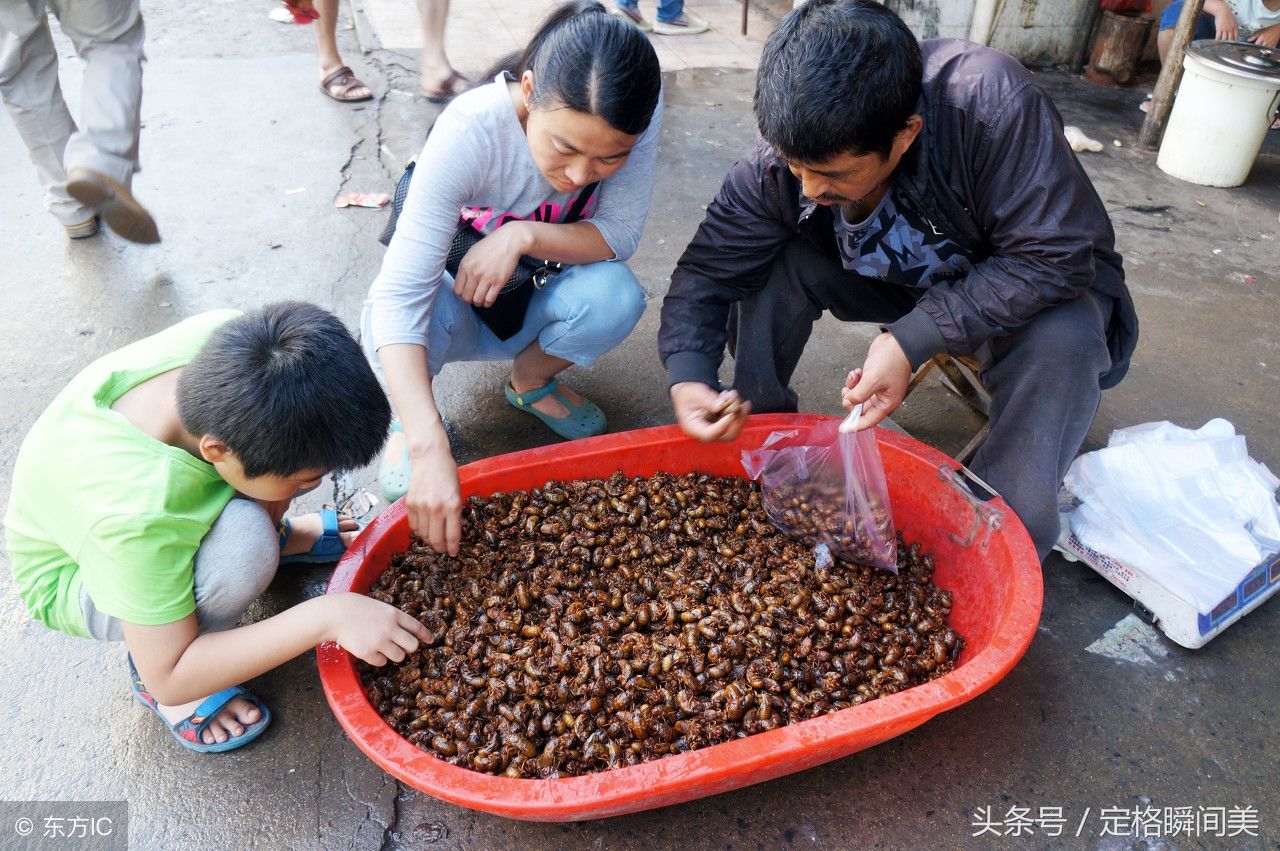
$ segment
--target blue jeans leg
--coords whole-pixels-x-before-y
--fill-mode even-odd
[[[681,16],[683,12],[684,0],[659,0],[657,7],[657,20],[664,22],[670,22],[675,20]]]
[[[541,326],[536,338],[544,352],[582,366],[589,365],[622,342],[636,325],[645,309],[645,293],[628,266],[621,262],[601,262],[570,267],[534,296],[525,328]]]
[[[657,7],[657,19],[664,22],[670,22],[680,17],[683,11],[684,0],[659,0]],[[626,8],[632,10],[638,10],[639,6],[638,0],[617,0],[616,5],[621,8]]]
[[[1216,35],[1216,22],[1212,14],[1201,12],[1197,20],[1192,39],[1197,40],[1213,39]],[[1161,16],[1159,28],[1163,30],[1175,28],[1183,5],[1182,0],[1176,0],[1166,7]]]

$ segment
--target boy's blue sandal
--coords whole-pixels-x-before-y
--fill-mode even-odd
[[[581,405],[575,407],[558,389],[558,379],[554,378],[547,385],[524,393],[517,393],[508,382],[504,388],[506,399],[512,406],[535,416],[559,436],[572,440],[603,434],[606,429],[606,419],[600,408],[584,398]],[[533,403],[551,394],[569,410],[569,416],[558,418],[552,417],[532,407]]]
[[[408,444],[406,440],[399,462],[392,463],[384,456],[379,469],[379,483],[382,489],[384,498],[389,502],[393,502],[404,496],[407,492],[411,475],[411,467]],[[397,418],[392,421],[391,428],[393,432],[403,433],[403,426]]]
[[[315,542],[308,552],[280,557],[279,565],[303,563],[316,564],[337,562],[347,550],[340,536],[337,510],[330,506],[326,506],[319,511],[322,523],[322,534]],[[282,550],[291,530],[289,518],[283,517],[279,527],[279,540]]]
[[[269,724],[271,719],[269,710],[259,699],[239,686],[234,686],[215,693],[201,702],[190,716],[172,724],[161,713],[155,699],[146,691],[130,655],[128,659],[131,677],[131,685],[135,698],[159,717],[179,743],[190,750],[202,753],[224,752],[243,746],[260,736]],[[254,704],[261,714],[260,720],[246,726],[243,733],[224,742],[207,744],[202,739],[202,734],[214,718],[232,699],[242,698]]]

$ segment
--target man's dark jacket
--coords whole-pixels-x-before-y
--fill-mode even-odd
[[[1102,378],[1102,387],[1115,386],[1126,372],[1137,338],[1137,320],[1105,207],[1065,139],[1060,115],[1034,77],[1008,55],[958,39],[923,41],[922,132],[892,175],[896,203],[910,206],[974,258],[973,268],[962,278],[924,288],[914,309],[888,326],[915,368],[937,353],[971,354],[987,340],[1011,333],[1045,309],[1074,299],[1090,289],[1115,300],[1107,336],[1113,366]],[[803,197],[800,182],[764,142],[732,167],[696,235],[680,259],[662,309],[659,347],[671,384],[692,379],[718,387],[717,372],[726,344],[728,307],[766,284],[775,258],[792,238],[805,238],[838,264],[832,211]]]

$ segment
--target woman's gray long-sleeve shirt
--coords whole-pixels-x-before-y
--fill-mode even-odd
[[[432,306],[443,276],[447,253],[463,216],[484,235],[511,219],[560,223],[577,193],[560,193],[550,186],[534,162],[504,75],[459,97],[439,116],[419,157],[394,235],[365,304],[374,349],[402,342],[426,346]],[[582,217],[595,225],[619,262],[630,258],[639,243],[650,203],[662,114],[661,97],[650,124],[637,142],[623,167],[600,184]]]

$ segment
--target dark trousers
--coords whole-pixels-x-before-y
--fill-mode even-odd
[[[1022,328],[986,343],[973,354],[982,363],[981,378],[991,394],[990,434],[969,465],[973,472],[1001,493],[1026,526],[1042,560],[1049,553],[1058,535],[1057,492],[1067,468],[1083,443],[1098,408],[1101,392],[1099,379],[1112,365],[1105,338],[1113,301],[1090,292],[1073,301],[1044,310]],[[797,411],[798,398],[788,385],[815,323],[825,309],[842,321],[892,322],[911,310],[920,292],[856,276],[799,238],[790,243],[776,261],[766,286],[734,307],[729,321],[730,347],[736,362],[734,388],[752,403],[754,413]],[[849,370],[861,365],[863,353],[849,352]],[[844,374],[833,376],[833,395],[843,382]]]

